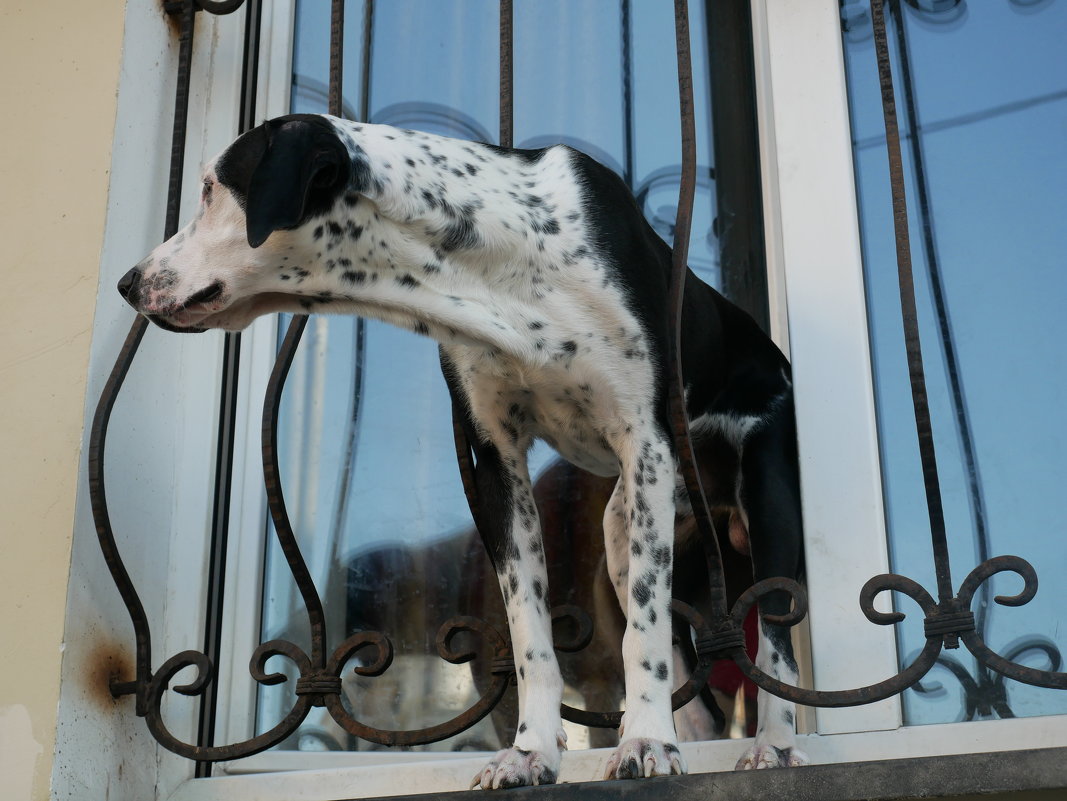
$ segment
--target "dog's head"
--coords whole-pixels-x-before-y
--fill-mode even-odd
[[[359,192],[365,165],[327,118],[315,115],[292,115],[271,120],[241,136],[204,169],[197,216],[184,228],[154,250],[119,281],[118,292],[137,311],[168,331],[197,332],[212,328],[238,330],[247,326],[256,316],[283,307],[291,297],[291,270],[300,270],[312,254],[310,223],[332,210],[349,193]]]

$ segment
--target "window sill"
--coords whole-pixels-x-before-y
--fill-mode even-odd
[[[1067,794],[1067,726],[1062,716],[908,727],[890,731],[828,736],[800,735],[799,744],[816,764],[799,769],[735,773],[730,769],[751,740],[726,740],[707,743],[686,743],[680,746],[692,772],[689,776],[630,782],[586,781],[603,773],[609,749],[567,752],[561,773],[562,785],[508,791],[508,798],[518,801],[535,791],[544,799],[579,791],[604,800],[636,792],[640,798],[703,801],[787,798],[799,801],[851,801],[857,799],[939,798],[1035,791],[1026,801],[1063,799]],[[363,754],[275,752],[220,766],[217,778],[187,780],[170,801],[294,801],[333,801],[356,798],[423,799],[445,795],[458,800],[475,798],[477,794],[461,792],[489,755],[485,754],[434,755],[420,763],[410,754],[390,754],[383,764],[367,765]]]
[[[1031,791],[1028,799],[1062,799],[1067,783],[1067,748],[1050,748],[1021,751],[932,757],[827,765],[815,765],[797,769],[699,774],[641,781],[587,782],[506,791],[510,801],[580,798],[584,801],[613,801],[630,798],[646,801],[763,801],[782,797],[796,801],[893,801],[916,798],[946,798],[975,795],[990,796]],[[457,801],[485,798],[484,790],[449,794]],[[415,801],[426,796],[392,796],[392,801]]]

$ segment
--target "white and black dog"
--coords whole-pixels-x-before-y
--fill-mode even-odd
[[[670,605],[676,493],[676,463],[667,414],[668,283],[672,251],[648,226],[625,184],[612,172],[571,147],[515,150],[316,115],[292,115],[269,121],[240,137],[205,169],[197,217],[123,277],[118,290],[135,309],[168,331],[241,330],[259,315],[278,311],[351,313],[378,318],[438,340],[443,371],[473,447],[483,532],[506,604],[518,677],[520,723],[513,747],[499,752],[473,782],[487,789],[555,782],[566,738],[559,718],[563,683],[552,648],[544,550],[525,457],[533,440],[540,437],[572,463],[599,475],[620,476],[603,519],[608,569],[628,622],[623,642],[626,716],[606,776],[624,778],[684,773],[670,707],[673,678]],[[756,579],[801,574],[801,528],[790,373],[785,358],[752,319],[690,273],[684,299],[682,346],[688,416],[697,443],[717,438],[731,454],[714,503],[732,508],[731,541],[753,555]],[[795,747],[793,705],[761,692],[757,739],[737,766],[745,768],[800,764],[807,760]],[[763,623],[757,664],[770,675],[794,684],[797,673],[788,632]],[[783,614],[790,600],[783,593],[763,599],[762,612]]]

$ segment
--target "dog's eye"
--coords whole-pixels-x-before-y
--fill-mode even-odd
[[[202,201],[206,203],[210,203],[211,199],[213,182],[209,179],[204,179],[202,186]]]

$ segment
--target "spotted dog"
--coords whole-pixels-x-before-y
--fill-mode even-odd
[[[608,570],[628,623],[623,640],[626,713],[606,776],[622,778],[685,773],[670,709],[673,669],[670,608],[677,471],[666,407],[669,247],[650,229],[622,180],[594,160],[566,146],[519,151],[317,115],[292,115],[269,121],[240,137],[205,169],[197,217],[119,280],[119,292],[139,312],[168,331],[241,330],[266,312],[343,312],[377,318],[438,340],[443,372],[474,451],[482,530],[504,596],[518,678],[519,724],[513,747],[498,752],[471,784],[487,788],[553,783],[567,742],[559,712],[563,685],[551,639],[544,548],[525,455],[539,437],[576,465],[598,475],[619,476],[603,519]],[[735,510],[731,533],[753,555],[756,578],[800,574],[800,528],[791,386],[787,361],[751,319],[690,273],[684,298],[682,348],[687,409],[698,443],[717,439],[732,455],[719,502]],[[793,706],[765,694],[760,701],[759,733],[738,767],[766,767],[804,762],[794,745]],[[763,624],[757,664],[774,677],[793,682],[797,673],[787,631]],[[762,611],[783,614],[788,598],[771,596]]]

